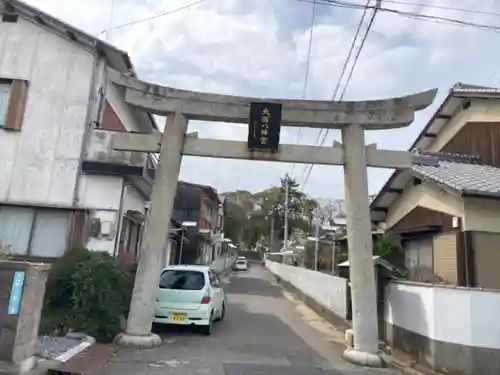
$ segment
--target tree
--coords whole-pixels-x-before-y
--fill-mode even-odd
[[[275,186],[250,196],[247,191],[239,191],[232,193],[225,193],[227,198],[224,220],[224,229],[226,236],[236,243],[244,242],[250,248],[262,241],[270,244],[271,225],[274,219],[275,244],[279,244],[279,239],[284,237],[284,227],[286,188],[288,184],[289,203],[288,201],[289,237],[295,228],[308,233],[310,226],[310,220],[312,213],[317,206],[317,202],[300,191],[298,183],[287,174],[280,181],[280,186]],[[260,206],[260,210],[254,211],[254,205]]]
[[[303,201],[302,205],[303,207],[303,213],[307,218],[309,223],[311,223],[313,219],[314,213],[314,212],[319,206],[318,202],[312,198],[306,197]]]
[[[229,201],[225,201],[224,206],[224,233],[225,237],[230,239],[233,243],[237,244],[241,242],[243,235],[243,230],[247,224],[248,219],[244,208],[236,203]]]

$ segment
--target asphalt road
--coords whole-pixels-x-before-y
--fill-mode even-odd
[[[107,366],[105,373],[109,375],[157,375],[161,374],[184,375],[208,374],[213,375],[363,375],[376,374],[400,374],[394,370],[365,369],[348,364],[340,358],[343,348],[338,342],[342,339],[342,335],[326,322],[271,281],[269,273],[257,264],[245,272],[234,273],[225,286],[229,302],[225,321],[216,324],[212,336],[204,336],[190,329],[172,328],[158,330],[164,340],[162,347],[140,351],[122,349]]]

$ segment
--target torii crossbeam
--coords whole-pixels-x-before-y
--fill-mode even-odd
[[[155,114],[168,116],[164,132],[150,135],[141,134],[117,133],[114,137],[112,147],[117,150],[155,153],[160,152],[159,164],[151,198],[151,206],[141,247],[141,251],[126,331],[117,337],[117,343],[125,346],[148,347],[159,345],[162,339],[151,333],[155,296],[159,278],[161,253],[166,246],[166,224],[170,221],[180,168],[182,155],[206,157],[331,165],[339,165],[344,167],[348,239],[353,317],[354,347],[343,354],[346,360],[360,365],[378,367],[383,365],[378,353],[378,329],[376,292],[372,253],[372,241],[368,194],[367,167],[392,168],[400,169],[411,168],[413,163],[435,164],[435,160],[403,151],[376,149],[376,145],[365,145],[364,130],[382,130],[407,126],[413,122],[415,112],[430,106],[438,90],[431,90],[417,94],[384,100],[351,102],[263,99],[203,93],[159,86],[110,70],[109,75],[113,83],[125,88],[126,102]],[[248,123],[251,104],[257,102],[281,103],[281,126],[340,129],[342,134],[342,144],[336,142],[333,146],[325,147],[298,145],[279,145],[278,152],[249,151],[246,142],[206,139],[199,139],[194,135],[186,134],[189,120],[198,120],[237,123]]]

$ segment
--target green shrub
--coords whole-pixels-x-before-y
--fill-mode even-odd
[[[57,330],[60,334],[70,329],[76,330],[95,337],[98,342],[110,342],[120,331],[120,320],[127,312],[130,300],[132,271],[118,264],[115,258],[104,252],[94,251],[89,251],[85,249],[72,249],[54,263],[48,279],[40,330],[44,333],[52,333]]]

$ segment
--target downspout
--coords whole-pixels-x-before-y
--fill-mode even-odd
[[[86,153],[88,140],[91,132],[95,124],[100,119],[94,117],[94,113],[95,106],[99,107],[99,93],[95,91],[97,82],[97,76],[100,72],[99,66],[101,58],[97,50],[97,41],[94,47],[94,65],[92,71],[91,81],[86,114],[84,132],[82,138],[80,153],[73,197],[73,207],[77,206],[79,202],[79,187],[81,183],[83,158],[84,159]]]
[[[123,221],[124,202],[125,198],[125,193],[127,189],[128,185],[126,185],[125,181],[126,180],[122,178],[122,187],[121,191],[120,204],[118,212],[117,223],[117,231],[115,236],[115,240],[113,256],[116,257],[118,256],[118,253],[121,236]]]

